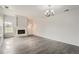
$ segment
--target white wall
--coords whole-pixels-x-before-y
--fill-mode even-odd
[[[36,35],[51,39],[51,40],[55,40],[67,43],[75,45],[78,45],[79,47],[79,10],[71,10],[68,12],[64,12],[62,13],[49,18],[43,18],[41,17],[40,19],[40,17],[35,20],[36,23],[34,24],[38,25],[36,27],[36,31],[33,33]]]

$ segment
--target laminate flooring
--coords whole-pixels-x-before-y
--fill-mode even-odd
[[[33,35],[28,36],[16,37],[8,38],[4,39],[4,41],[0,49],[0,54],[78,54],[79,52],[79,47],[77,46],[72,45],[57,41],[48,39],[41,37]]]

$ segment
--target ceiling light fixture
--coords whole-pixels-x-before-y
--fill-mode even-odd
[[[53,8],[52,10],[51,5],[48,5],[48,9],[46,11],[45,9],[44,15],[47,17],[54,16],[54,13],[55,15]]]

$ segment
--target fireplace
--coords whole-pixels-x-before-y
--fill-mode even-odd
[[[25,34],[25,30],[18,30],[18,34]]]

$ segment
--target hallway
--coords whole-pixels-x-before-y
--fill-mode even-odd
[[[79,53],[79,47],[72,45],[60,42],[48,39],[40,37],[34,35],[30,35],[30,36],[25,37],[27,36],[17,37],[7,39],[9,38],[7,38],[5,39],[1,48],[0,53],[3,54],[16,54],[14,53],[19,54],[57,54],[55,53],[62,54],[68,54],[66,53],[73,54],[71,53],[75,54]]]

